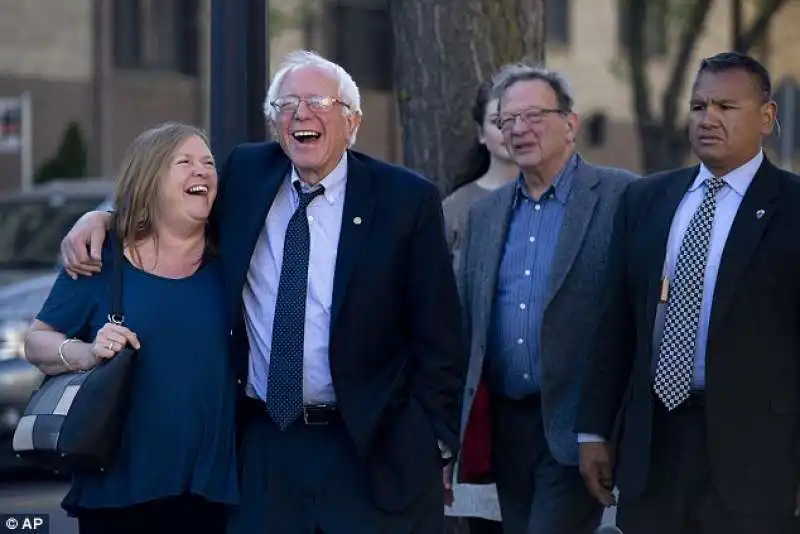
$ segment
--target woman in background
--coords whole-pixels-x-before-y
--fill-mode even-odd
[[[472,112],[472,116],[477,128],[477,138],[465,164],[463,171],[455,180],[454,191],[443,202],[443,207],[447,240],[452,254],[457,262],[468,212],[473,203],[499,188],[513,181],[519,174],[519,170],[510,158],[504,144],[502,133],[495,124],[498,100],[492,96],[493,80],[488,80],[479,86]]]
[[[499,188],[514,181],[519,174],[519,169],[511,160],[505,147],[502,133],[495,124],[498,100],[492,96],[493,80],[488,80],[479,86],[472,114],[473,119],[477,127],[477,138],[463,171],[456,179],[455,191],[442,201],[447,239],[456,266],[459,258],[465,224],[472,204]],[[453,503],[445,509],[448,534],[463,533],[464,529],[462,518],[466,518],[469,534],[502,534],[499,505],[494,484],[481,485],[457,484],[458,473],[455,474],[456,483],[453,488]]]
[[[112,465],[103,472],[77,472],[62,507],[77,518],[81,534],[153,534],[187,532],[224,534],[229,506],[238,503],[234,430],[235,379],[228,360],[228,326],[221,267],[205,227],[217,193],[217,174],[204,132],[190,126],[171,122],[143,133],[132,143],[120,168],[115,198],[116,210],[102,255],[102,271],[73,279],[63,269],[26,337],[26,358],[47,375],[90,369],[129,346],[138,350],[130,401],[121,443]],[[122,261],[124,326],[107,322],[115,261]],[[125,258],[118,256],[120,244]]]

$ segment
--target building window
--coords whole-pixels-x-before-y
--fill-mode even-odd
[[[568,0],[547,1],[545,11],[545,21],[546,39],[548,43],[559,45],[569,45],[569,23],[570,13]]]
[[[359,2],[357,6],[341,0],[329,3],[325,8],[329,10],[326,19],[334,21],[330,29],[329,41],[336,62],[349,72],[362,88],[371,90],[390,91],[393,87],[393,67],[394,61],[393,34],[388,2],[384,1]]]
[[[646,18],[644,32],[645,55],[649,57],[665,56],[668,52],[668,9],[667,0],[648,0],[646,7]],[[621,47],[626,53],[629,48],[628,35],[628,29],[631,22],[629,12],[626,8],[627,0],[618,0],[618,40]]]
[[[142,69],[169,70],[192,76],[197,75],[199,58],[198,35],[198,17],[199,11],[198,0],[114,0],[113,9],[113,53],[115,67],[125,69]]]

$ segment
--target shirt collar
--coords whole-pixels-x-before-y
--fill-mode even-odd
[[[335,204],[337,200],[344,190],[346,184],[347,174],[347,152],[344,152],[336,167],[324,178],[318,183],[325,188],[323,195],[331,205]],[[296,168],[292,165],[290,184],[300,181]],[[304,190],[314,191],[315,187],[308,188],[307,184],[302,184]],[[292,195],[297,195],[296,188],[290,187]]]
[[[578,158],[577,153],[573,153],[554,181],[553,185],[541,196],[544,198],[551,194],[562,204],[566,204],[570,192],[572,187],[574,171],[578,164]],[[522,174],[520,174],[516,181],[514,205],[515,208],[523,197],[533,201],[528,192],[527,187]]]
[[[754,178],[764,159],[763,151],[759,151],[756,156],[741,166],[733,170],[726,175],[721,177],[729,187],[735,191],[739,196],[743,197],[747,189]],[[689,190],[694,191],[700,187],[705,181],[713,176],[710,170],[701,162],[698,174],[691,186]]]

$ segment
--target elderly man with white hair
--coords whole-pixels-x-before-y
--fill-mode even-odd
[[[269,87],[264,109],[279,142],[245,143],[234,148],[221,169],[219,194],[210,223],[219,236],[230,314],[233,363],[241,387],[240,419],[241,505],[230,520],[229,532],[236,534],[297,533],[356,534],[441,532],[443,527],[442,470],[457,452],[461,395],[466,370],[457,291],[443,229],[438,188],[411,171],[376,160],[351,149],[361,121],[359,89],[345,69],[313,53],[300,50],[287,56]],[[108,214],[96,213],[85,215],[63,240],[64,264],[77,275],[99,268],[92,258],[102,242]]]

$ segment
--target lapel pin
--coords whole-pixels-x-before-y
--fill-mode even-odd
[[[756,211],[756,215],[757,219],[761,219],[765,214],[765,210],[761,209],[760,209]]]
[[[361,217],[356,217],[353,219],[353,223],[356,225],[359,225],[363,222],[362,221]]]

